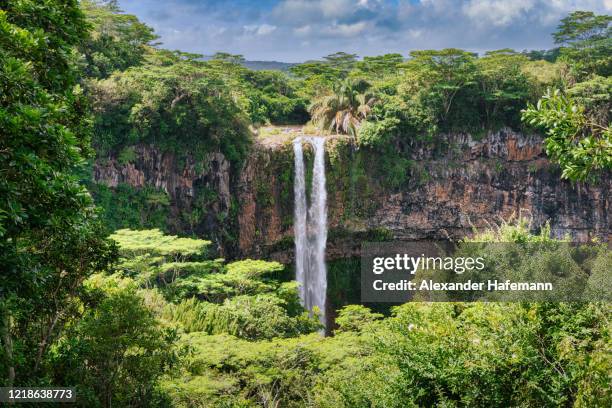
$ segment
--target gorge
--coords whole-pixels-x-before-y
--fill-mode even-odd
[[[413,49],[397,24],[408,17],[406,28],[415,28],[401,3],[387,1],[343,3],[339,15],[327,20],[328,2],[259,2],[203,5],[151,4],[140,10],[149,20],[164,17],[155,29],[120,7],[131,2],[108,0],[10,0],[0,5],[0,267],[0,385],[3,390],[68,390],[70,394],[26,398],[21,401],[62,403],[70,399],[77,407],[262,407],[321,408],[466,406],[583,407],[612,406],[611,266],[612,113],[612,16],[584,10],[522,10],[505,31],[496,23],[505,11],[494,9],[488,22],[496,40],[525,51],[487,49],[497,42],[485,41],[464,50],[448,38],[448,15],[462,34],[475,28],[456,19],[468,4],[436,21],[418,13],[419,26],[434,42],[414,40],[433,49]],[[301,63],[248,68],[242,49],[280,57],[273,36],[282,36]],[[339,18],[363,30],[365,42],[347,33]],[[214,32],[219,41],[200,41],[191,26]],[[544,26],[551,29],[553,50],[528,50],[543,45]],[[311,29],[280,3],[317,22]],[[386,26],[384,44],[370,33],[373,26]],[[306,31],[326,40],[322,44],[304,42]],[[186,47],[166,48],[169,39],[182,37]],[[414,294],[415,279],[431,290]],[[393,32],[399,35],[398,49],[391,50]],[[401,268],[387,262],[403,260]]]
[[[549,161],[542,150],[541,137],[504,128],[478,139],[468,134],[445,135],[449,143],[437,148],[415,144],[409,158],[411,166],[405,170],[406,182],[398,187],[388,186],[383,175],[376,174],[375,165],[384,158],[374,153],[359,150],[351,139],[345,136],[333,136],[326,139],[329,238],[327,253],[329,259],[359,255],[357,241],[367,235],[382,233],[396,239],[406,240],[460,238],[520,212],[531,218],[534,231],[549,223],[554,237],[569,235],[573,240],[582,241],[595,237],[607,242],[610,234],[609,216],[611,180],[605,177],[596,184],[574,183],[560,179],[558,167]],[[220,254],[230,257],[243,256],[268,257],[292,264],[293,240],[293,188],[294,156],[292,140],[296,134],[288,134],[278,138],[257,139],[252,146],[248,157],[241,169],[233,168],[221,153],[210,154],[201,164],[188,155],[183,158],[152,145],[141,144],[134,147],[135,158],[123,164],[115,156],[99,157],[94,166],[94,179],[98,186],[115,191],[124,186],[137,190],[153,188],[167,194],[169,201],[164,207],[169,232],[195,233],[215,239]],[[306,149],[304,161],[312,162],[312,153]],[[198,215],[192,224],[184,214]],[[204,196],[206,200],[204,208],[198,207]]]
[[[569,236],[572,240],[581,241],[597,238],[608,242],[611,230],[609,217],[611,180],[604,178],[596,184],[573,183],[559,179],[559,169],[545,157],[540,136],[504,128],[478,139],[468,134],[443,135],[448,144],[436,147],[415,144],[409,157],[411,165],[406,168],[406,182],[397,187],[390,186],[377,167],[384,159],[381,155],[358,148],[352,138],[345,136],[329,136],[325,138],[325,165],[327,172],[327,224],[329,228],[325,255],[328,265],[326,288],[319,280],[323,275],[306,276],[307,266],[323,262],[322,250],[313,258],[317,244],[306,237],[307,231],[315,228],[311,207],[310,228],[306,224],[306,185],[316,178],[312,171],[314,162],[323,160],[322,148],[317,152],[306,142],[302,151],[294,140],[324,140],[302,135],[299,129],[271,137],[256,139],[242,168],[237,170],[219,153],[211,154],[199,169],[194,159],[188,156],[181,162],[177,156],[150,145],[135,146],[136,159],[124,165],[112,157],[98,161],[93,168],[96,181],[116,191],[127,187],[135,189],[156,188],[168,194],[167,229],[174,233],[192,232],[214,239],[219,254],[230,259],[245,257],[277,260],[288,266],[290,274],[306,288],[305,282],[317,286],[315,295],[302,292],[302,298],[308,309],[317,304],[322,322],[333,322],[335,311],[344,304],[358,301],[360,245],[364,241],[398,240],[459,239],[513,217],[522,216],[530,218],[533,232],[548,225],[555,237]],[[196,225],[186,223],[184,213],[198,215]],[[197,206],[202,197],[210,197],[202,213]],[[300,174],[300,153],[302,153],[303,174]],[[323,295],[326,291],[329,300],[326,305]]]

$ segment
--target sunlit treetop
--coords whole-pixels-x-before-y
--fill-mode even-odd
[[[227,265],[227,274],[233,276],[243,276],[252,279],[258,278],[268,274],[278,272],[283,270],[283,265],[277,262],[272,262],[260,260],[254,260],[249,259],[245,260],[237,261]]]
[[[576,11],[562,19],[557,32],[553,34],[554,39],[556,44],[563,44],[573,46],[583,46],[585,41],[595,41],[609,38],[612,33],[612,27],[609,26],[612,21],[612,16],[606,15],[597,15],[589,11]]]
[[[561,166],[563,178],[575,181],[594,181],[606,171],[612,170],[612,131],[609,125],[603,126],[593,122],[585,114],[585,108],[575,103],[571,97],[564,94],[559,90],[550,90],[538,101],[537,105],[528,104],[527,109],[523,110],[522,118],[524,122],[545,132],[547,136],[544,142],[547,155]]]
[[[556,43],[561,45],[560,54],[562,59],[570,63],[577,79],[583,79],[592,74],[607,76],[612,75],[612,15],[598,15],[589,11],[575,11],[562,19],[557,31],[553,35]]]
[[[155,254],[164,256],[169,255],[186,257],[199,255],[203,254],[205,250],[211,243],[211,241],[191,238],[181,238],[171,235],[166,235],[158,229],[144,230],[137,231],[128,229],[120,229],[109,237],[117,242],[120,249],[120,253],[124,256],[132,256],[146,254]]]
[[[81,0],[81,6],[87,18],[88,25],[91,29],[90,34],[80,45],[80,52],[83,58],[81,64],[86,77],[105,78],[118,70],[124,70],[132,66],[140,65],[144,60],[145,55],[155,43],[158,38],[153,29],[140,21],[135,15],[123,13],[116,1],[92,0]]]

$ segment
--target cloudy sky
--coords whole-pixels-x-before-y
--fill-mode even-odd
[[[137,16],[156,30],[165,48],[176,49],[208,55],[221,51],[244,55],[248,60],[270,60],[297,62],[313,59],[338,51],[352,52],[361,56],[397,52],[407,55],[413,49],[457,47],[477,52],[501,48],[528,49],[543,49],[552,47],[551,35],[561,18],[572,10],[590,10],[602,14],[612,12],[612,0],[118,0],[122,9]]]

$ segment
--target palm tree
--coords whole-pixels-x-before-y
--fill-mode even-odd
[[[369,84],[363,80],[346,79],[335,86],[330,94],[324,95],[318,98],[310,105],[309,110],[314,124],[323,129],[356,136],[357,131],[362,122],[370,114],[372,107],[376,101],[373,95],[367,91]]]

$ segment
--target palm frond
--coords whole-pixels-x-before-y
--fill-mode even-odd
[[[372,106],[376,103],[376,99],[371,93],[367,92],[368,83],[363,80],[347,79],[334,85],[331,93],[322,95],[314,100],[309,107],[309,111],[311,115],[313,123],[320,128],[341,133],[355,135],[362,122],[371,114]]]

